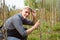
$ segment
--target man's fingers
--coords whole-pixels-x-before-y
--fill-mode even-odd
[[[36,21],[39,23],[40,23],[40,20]]]

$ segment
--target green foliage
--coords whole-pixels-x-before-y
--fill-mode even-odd
[[[60,36],[59,33],[53,33],[49,34],[45,33],[42,33],[42,40],[60,40]]]
[[[37,8],[38,8],[36,1],[37,0],[25,0],[25,5],[28,6],[29,6],[34,9]]]
[[[52,33],[54,34],[50,34],[49,39],[50,40],[60,40],[60,34],[58,33]]]
[[[60,31],[60,22],[59,22],[55,25],[54,26],[53,30],[56,31]]]
[[[56,25],[53,25],[54,27],[52,28],[52,30],[57,30],[56,32],[55,31],[51,31],[50,25],[48,24],[48,22],[45,22],[43,21],[42,25],[40,26],[40,30],[39,29],[34,31],[28,36],[28,40],[40,40],[41,39],[41,40],[60,40],[60,33],[58,31],[60,31],[60,30],[57,30],[58,27],[57,26],[60,26],[60,22],[59,23],[56,23]],[[41,35],[40,35],[40,32],[41,32]],[[55,27],[56,26],[56,28]],[[38,30],[39,30],[39,31]],[[41,36],[41,37],[40,37]]]
[[[40,40],[40,37],[39,32],[41,31],[36,30],[34,31],[28,36],[28,40]]]

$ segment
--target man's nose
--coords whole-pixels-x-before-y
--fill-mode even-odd
[[[28,13],[25,15],[30,15]]]

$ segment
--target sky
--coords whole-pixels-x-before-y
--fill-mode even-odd
[[[24,6],[24,0],[5,0],[5,4],[10,8],[12,8],[13,5],[15,5],[17,10],[18,9],[25,7]]]

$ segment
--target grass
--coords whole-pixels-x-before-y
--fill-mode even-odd
[[[53,30],[56,31],[60,31],[60,22],[58,22],[55,26],[54,24]]]
[[[28,36],[28,40],[37,40],[38,39],[39,40],[40,38],[39,39],[40,35],[38,31],[39,30],[36,30],[34,31]]]
[[[40,40],[41,39],[41,40],[60,40],[60,22],[59,23],[56,23],[56,25],[53,25],[52,29],[51,28],[50,25],[47,23],[46,22],[42,23],[41,27],[40,27],[40,31],[36,30],[32,32],[28,37],[28,40]],[[40,33],[42,34],[40,35]],[[52,31],[51,31],[52,30]],[[41,36],[41,37],[40,37]]]

